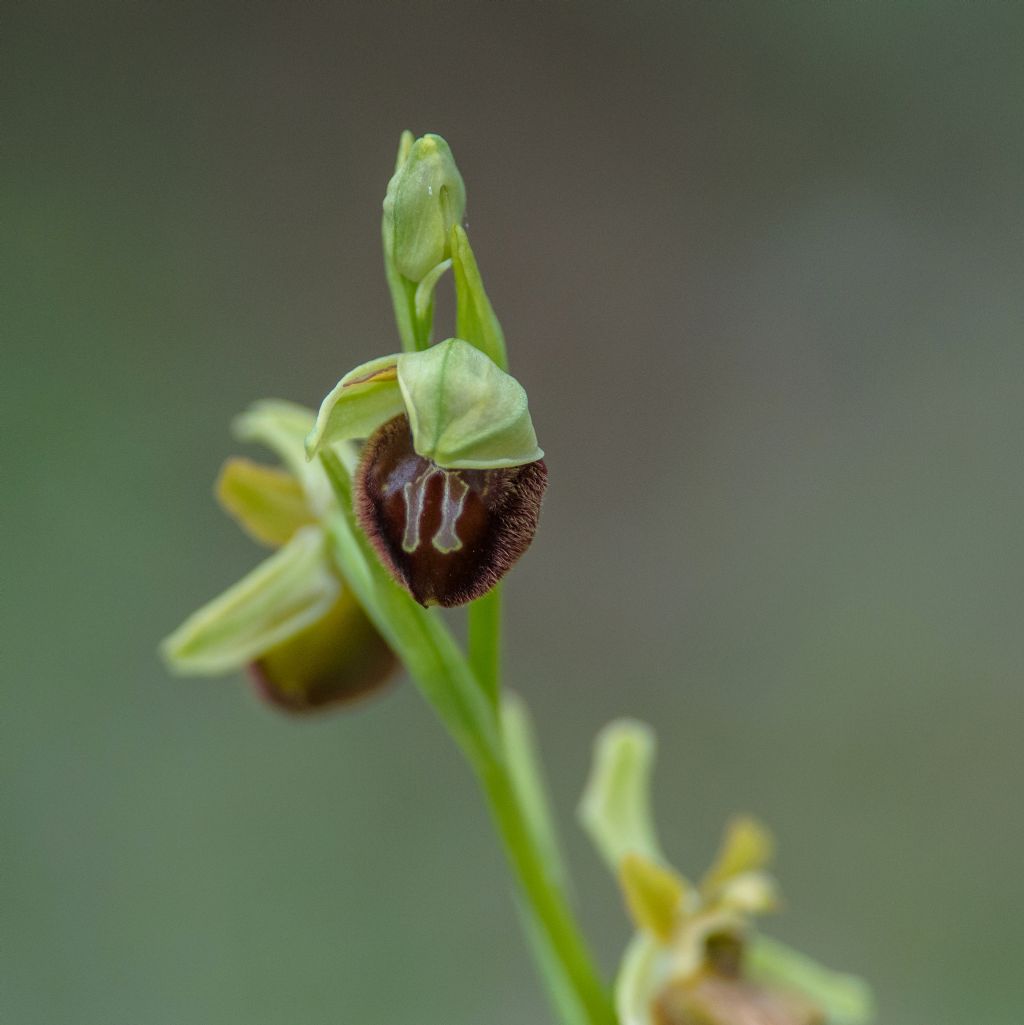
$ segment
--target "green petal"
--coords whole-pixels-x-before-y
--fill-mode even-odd
[[[305,440],[305,457],[310,460],[327,444],[370,436],[379,426],[403,411],[402,397],[397,378],[397,355],[375,359],[356,368],[344,376],[323,401],[315,422]]]
[[[456,331],[458,335],[482,351],[501,369],[507,369],[507,356],[503,331],[485,291],[480,273],[466,233],[460,224],[452,227],[450,244],[451,256],[457,299]]]
[[[655,750],[655,737],[650,727],[638,721],[622,719],[611,722],[597,736],[590,776],[578,810],[580,821],[612,871],[617,875],[621,861],[629,853],[638,854],[656,863],[665,864],[658,844],[650,809],[650,778]]]
[[[451,338],[425,351],[400,355],[397,361],[398,377],[417,453],[447,468],[483,469],[519,466],[542,458],[528,409],[526,392],[516,380],[498,368],[492,360],[463,339]]]
[[[874,1008],[870,987],[860,978],[828,969],[776,940],[758,934],[751,942],[745,954],[745,964],[750,978],[763,984],[796,991],[811,1000],[824,1012],[829,1025],[866,1025],[874,1019]]]
[[[240,581],[192,615],[161,644],[161,651],[172,670],[185,675],[213,675],[238,669],[298,632],[324,614],[332,605],[340,586],[325,558],[325,538],[319,527],[305,527],[298,531],[288,543]]]
[[[315,521],[307,503],[305,494],[298,480],[290,472],[241,458],[233,458],[226,461],[222,468],[216,484],[216,495],[221,505],[255,540],[273,547],[278,547],[286,543],[300,527],[312,525]]]

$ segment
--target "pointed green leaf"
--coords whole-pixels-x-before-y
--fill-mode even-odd
[[[638,721],[622,719],[608,724],[598,735],[590,775],[578,810],[579,820],[614,874],[618,874],[620,861],[629,853],[639,854],[657,863],[665,863],[658,844],[650,807],[650,779],[655,749],[655,737],[650,727]]]
[[[318,527],[304,527],[282,548],[228,590],[193,614],[161,644],[161,652],[171,668],[181,674],[211,675],[235,670],[297,633],[328,611],[338,592],[339,584],[326,561],[324,535]]]
[[[402,397],[397,378],[397,356],[386,356],[365,363],[345,375],[323,401],[315,422],[305,441],[306,458],[311,459],[327,444],[370,436],[380,425],[403,411]]]
[[[566,871],[548,800],[531,719],[524,701],[518,694],[506,691],[501,700],[501,726],[506,756],[515,787],[537,846],[543,852],[543,859],[549,875],[556,884],[564,890],[567,884]]]
[[[398,377],[417,452],[444,467],[478,469],[518,466],[541,459],[544,452],[538,447],[525,391],[516,380],[499,369],[491,359],[464,340],[451,338],[422,352],[404,354],[398,357]]]
[[[303,490],[297,479],[289,472],[241,458],[233,458],[226,461],[222,468],[216,484],[216,495],[221,505],[255,540],[272,547],[278,547],[286,543],[300,527],[315,523]]]
[[[467,236],[460,224],[452,226],[450,244],[451,256],[457,299],[456,334],[482,351],[502,370],[507,369],[507,355],[503,331],[484,288],[478,266]]]
[[[745,961],[749,978],[767,985],[792,990],[808,998],[824,1012],[829,1025],[868,1025],[875,1017],[870,987],[860,978],[828,969],[777,940],[759,934],[753,938],[746,951]]]

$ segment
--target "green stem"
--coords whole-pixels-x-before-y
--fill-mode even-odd
[[[470,604],[468,611],[468,659],[471,667],[486,694],[494,705],[498,705],[500,689],[501,655],[502,602],[501,586],[500,582],[488,593]]]
[[[552,882],[542,854],[538,847],[507,765],[503,760],[488,767],[480,780],[510,861],[535,918],[544,930],[549,947],[561,963],[562,972],[574,991],[576,999],[590,1025],[615,1025],[616,1017],[607,992],[595,970],[591,958],[563,894]]]
[[[434,611],[421,608],[390,577],[356,523],[351,504],[351,484],[343,465],[334,452],[326,451],[320,456],[337,498],[340,512],[332,521],[331,535],[338,564],[368,616],[406,666],[407,671],[465,754],[482,787],[507,855],[532,913],[590,1025],[615,1025],[615,1015],[565,898],[546,865],[543,849],[510,771],[496,707],[440,617]],[[485,613],[491,618],[490,636],[485,643],[483,622],[477,624],[478,648],[489,652],[488,665],[498,644],[493,616],[500,613],[500,606]]]

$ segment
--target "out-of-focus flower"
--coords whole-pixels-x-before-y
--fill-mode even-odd
[[[305,447],[311,459],[324,445],[368,437],[354,480],[356,511],[361,525],[390,572],[421,604],[460,605],[487,592],[527,549],[536,531],[547,475],[522,386],[475,346],[454,337],[425,350],[375,359],[348,373],[324,400]]]
[[[263,443],[276,452],[285,466],[266,466],[242,459],[230,459],[223,467],[215,490],[221,504],[255,540],[278,550],[229,589],[194,613],[160,645],[169,667],[182,675],[217,675],[248,667],[258,691],[271,703],[290,712],[304,712],[353,700],[378,688],[397,665],[396,659],[346,586],[329,554],[323,522],[333,509],[334,497],[320,464],[307,464],[302,443],[314,420],[312,412],[289,402],[260,401],[234,422],[239,439]]]
[[[870,996],[861,980],[829,971],[754,931],[754,918],[778,906],[777,885],[766,869],[774,847],[769,833],[750,817],[735,818],[728,827],[719,854],[699,883],[692,883],[668,864],[658,844],[650,810],[649,785],[656,741],[651,730],[640,722],[621,720],[608,725],[598,737],[592,771],[580,807],[580,819],[619,882],[637,933],[626,951],[616,986],[616,1003],[621,1025],[860,1025],[870,1020]]]

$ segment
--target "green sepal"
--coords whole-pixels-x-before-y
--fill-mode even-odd
[[[345,375],[323,401],[316,419],[304,442],[305,458],[311,460],[325,444],[369,436],[381,425],[403,411],[403,401],[397,374],[398,356],[392,355],[373,360],[361,365]]]
[[[775,986],[797,992],[816,1004],[824,1014],[829,1025],[867,1025],[874,1020],[874,1009],[871,989],[865,981],[856,976],[828,969],[777,940],[757,934],[751,940],[745,952],[745,967],[748,978],[768,986]]]
[[[284,400],[265,399],[253,402],[247,410],[235,418],[232,424],[233,433],[241,441],[262,444],[277,454],[287,468],[300,478],[305,470],[305,460],[303,442],[312,425],[314,414],[304,406]]]
[[[433,268],[447,258],[450,228],[464,217],[466,201],[465,186],[448,145],[440,136],[428,134],[416,140],[404,153],[401,145],[395,173],[388,186],[384,204],[384,223],[385,257],[405,279],[418,283]]]
[[[658,864],[666,864],[656,837],[650,805],[650,781],[655,751],[655,737],[649,726],[636,720],[619,719],[602,728],[596,740],[590,775],[578,809],[578,816],[584,828],[613,873],[618,876],[620,863],[627,854],[638,854]]]
[[[222,594],[188,617],[182,625],[161,643],[161,652],[171,669],[183,675],[206,675],[230,672],[243,666],[300,631],[320,617],[330,608],[338,593],[340,585],[326,558],[324,533],[318,527],[304,527],[297,532],[287,544]]]
[[[398,378],[412,430],[415,450],[421,455],[446,468],[485,469],[523,465],[543,458],[530,417],[526,392],[516,380],[504,372],[487,356],[464,340],[451,338],[419,353],[403,354],[398,360]]]
[[[504,333],[484,288],[478,266],[466,233],[461,225],[456,224],[451,229],[450,246],[453,274],[457,299],[456,334],[482,351],[502,370],[507,369],[507,357]]]
[[[216,483],[215,492],[220,504],[250,536],[259,542],[276,548],[284,545],[301,527],[311,525],[316,522],[309,508],[303,488],[293,474],[285,470],[257,463],[247,459],[236,457],[225,461]]]
[[[317,516],[323,516],[332,506],[333,496],[321,466],[307,462],[305,455],[305,440],[315,421],[315,414],[306,407],[288,401],[270,399],[256,401],[242,414],[236,417],[232,424],[233,433],[240,441],[263,444],[277,454],[284,464],[300,481],[312,511]]]

